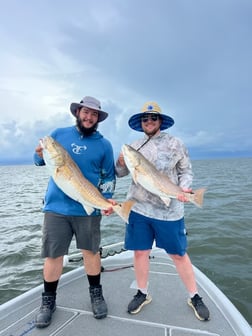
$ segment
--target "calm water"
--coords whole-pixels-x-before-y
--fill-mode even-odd
[[[213,160],[193,161],[194,175],[195,175],[194,188],[203,186],[207,187],[203,209],[199,209],[190,204],[186,205],[186,220],[188,232],[189,249],[188,251],[193,263],[202,271],[225,293],[247,320],[252,325],[252,220],[252,159],[225,159],[223,160]],[[25,166],[0,166],[0,216],[1,220],[0,231],[0,304],[40,284],[42,280],[42,266],[43,262],[40,256],[41,226],[43,219],[41,211],[42,202],[48,179],[48,174],[45,167]],[[115,243],[124,239],[124,224],[118,216],[113,215],[102,220],[102,245]],[[119,200],[123,200],[127,191],[129,178],[123,178],[118,180],[115,198]],[[76,253],[74,241],[71,246],[71,253]]]

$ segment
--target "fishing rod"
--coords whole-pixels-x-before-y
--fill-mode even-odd
[[[124,251],[126,251],[124,248],[124,242],[120,242],[108,245],[101,247],[100,248],[99,253],[100,251],[101,258],[105,258],[109,256],[114,256],[112,255],[118,254]],[[81,252],[78,253],[70,255],[64,255],[63,261],[63,265],[64,267],[70,264],[79,262],[83,260],[83,256]]]

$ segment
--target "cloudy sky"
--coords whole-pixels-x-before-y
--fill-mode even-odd
[[[101,99],[103,109],[109,112],[109,118],[99,125],[99,130],[112,142],[116,156],[123,143],[129,143],[142,134],[130,130],[127,123],[129,116],[138,112],[145,101],[153,100],[159,103],[163,111],[175,119],[175,124],[168,132],[183,139],[193,158],[252,155],[252,131],[252,0],[246,0],[83,0],[0,0],[1,7],[0,16],[0,163],[31,162],[34,149],[40,138],[58,127],[74,124],[69,110],[70,102],[79,102],[86,94]]]

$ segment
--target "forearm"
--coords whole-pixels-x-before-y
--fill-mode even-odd
[[[45,164],[45,163],[42,157],[41,157],[36,153],[34,153],[33,160],[35,165],[38,166],[44,166]]]
[[[126,165],[122,166],[117,162],[115,168],[116,176],[120,178],[121,177],[123,177],[129,174],[129,171]]]

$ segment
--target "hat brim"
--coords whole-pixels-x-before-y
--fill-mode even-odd
[[[71,113],[76,117],[76,113],[77,109],[84,107],[86,107],[90,108],[90,107],[80,103],[71,103],[70,108]],[[107,112],[100,110],[96,109],[94,110],[98,111],[98,122],[104,121],[108,116],[108,113]]]
[[[141,117],[144,115],[152,113],[154,114],[158,114],[161,119],[162,119],[162,124],[161,122],[160,129],[161,131],[169,128],[174,125],[174,120],[170,116],[154,112],[142,112],[144,113],[139,113],[134,115],[129,119],[128,123],[130,127],[134,130],[142,132],[144,132],[142,128]]]

